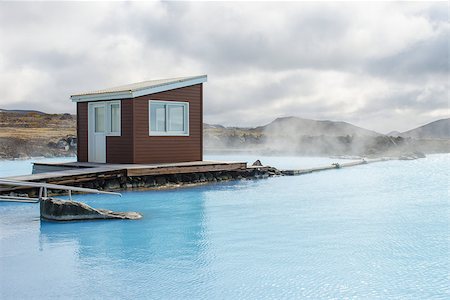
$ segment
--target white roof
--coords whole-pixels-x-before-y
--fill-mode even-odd
[[[170,90],[202,83],[207,81],[207,75],[201,75],[197,76],[181,77],[176,78],[152,80],[135,83],[89,92],[84,92],[71,95],[70,97],[73,102],[82,102],[103,100],[124,99],[137,97]]]

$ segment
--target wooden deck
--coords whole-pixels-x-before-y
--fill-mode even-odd
[[[67,163],[34,163],[34,171],[38,171],[38,173],[27,175],[5,177],[4,179],[38,182],[42,182],[68,185],[90,181],[96,179],[104,179],[123,176],[133,177],[134,176],[160,175],[179,174],[205,172],[242,170],[247,167],[246,162],[230,162],[208,161],[195,161],[193,162],[159,164],[110,164],[88,163],[71,162]],[[11,188],[0,187],[0,191],[4,191]]]

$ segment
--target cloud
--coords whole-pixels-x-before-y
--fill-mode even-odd
[[[103,3],[23,3],[1,2],[0,10],[0,107],[37,109],[52,112],[74,112],[75,106],[67,99],[71,93],[155,78],[208,73],[209,81],[205,86],[205,122],[229,125],[258,126],[280,116],[296,115],[307,118],[343,120],[378,131],[404,130],[448,115],[449,25],[447,3],[261,3],[135,2]]]

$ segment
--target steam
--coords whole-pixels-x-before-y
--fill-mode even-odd
[[[343,122],[321,121],[308,120],[297,118],[280,118],[267,125],[254,128],[223,127],[218,125],[212,126],[205,126],[204,137],[205,150],[220,152],[233,151],[249,151],[263,154],[286,155],[331,156],[358,156],[362,157],[385,156],[395,156],[419,152],[448,152],[450,146],[448,141],[417,140],[409,138],[387,136]]]

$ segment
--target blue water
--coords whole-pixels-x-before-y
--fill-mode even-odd
[[[449,155],[431,155],[425,159],[410,161],[390,161],[293,177],[282,177],[260,180],[228,182],[181,189],[139,192],[125,192],[122,198],[112,196],[80,195],[75,198],[91,205],[115,210],[143,212],[144,218],[138,221],[99,221],[68,223],[41,222],[37,205],[0,203],[0,299],[76,298],[81,299],[105,298],[200,299],[450,299],[449,277],[450,273],[449,250]],[[261,157],[262,162],[294,163],[293,158]],[[307,164],[308,158],[301,158],[298,164]]]
[[[67,162],[76,161],[76,157],[58,157],[56,158],[38,158],[22,160],[0,160],[0,177],[12,176],[21,175],[31,174],[32,172],[33,162],[52,162],[57,163],[62,162],[60,163]]]

